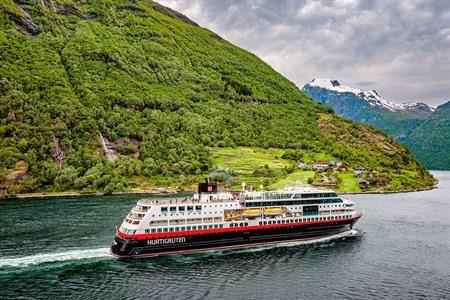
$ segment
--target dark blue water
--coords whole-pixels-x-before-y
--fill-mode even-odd
[[[6,202],[0,203],[0,299],[20,298],[25,299],[211,299],[348,299],[450,299],[450,172],[433,172],[440,181],[438,189],[424,192],[382,195],[357,195],[349,196],[366,214],[357,224],[358,234],[351,236],[346,234],[314,243],[284,246],[260,250],[248,250],[123,261],[115,260],[106,254],[114,235],[114,224],[118,224],[136,201],[136,197],[88,197]]]

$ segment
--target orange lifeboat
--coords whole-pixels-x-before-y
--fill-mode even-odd
[[[272,208],[267,208],[264,210],[264,214],[270,216],[280,215],[284,213],[284,212],[283,208],[279,207],[270,207]]]

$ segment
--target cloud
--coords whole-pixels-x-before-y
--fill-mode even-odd
[[[181,12],[201,25],[217,33],[231,42],[256,54],[300,87],[315,77],[326,77],[338,79],[342,84],[365,86],[369,89],[376,89],[384,97],[395,102],[420,100],[435,105],[450,99],[450,2],[438,0],[434,1],[336,0],[332,1],[286,0],[159,0],[160,3]]]
[[[370,87],[375,85],[377,83],[373,81],[359,81],[361,82],[356,82],[356,85],[363,87]]]

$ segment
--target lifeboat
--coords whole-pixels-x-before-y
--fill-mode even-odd
[[[264,211],[264,214],[267,215],[271,216],[274,215],[280,215],[284,213],[284,212],[283,208],[279,207],[274,207],[270,208],[266,208]]]
[[[239,216],[237,215],[232,214],[228,213],[225,216],[225,220],[228,221],[238,220]]]
[[[262,213],[262,209],[260,208],[256,208],[254,209],[245,209],[242,214],[243,217],[256,217],[261,215]]]

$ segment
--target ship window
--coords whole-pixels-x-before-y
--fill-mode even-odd
[[[163,230],[164,232],[168,232],[168,228],[164,228]]]
[[[213,227],[213,225],[209,225],[209,229],[212,229]]]
[[[151,232],[154,233],[156,232],[156,229],[151,229]]]
[[[179,212],[184,212],[185,210],[185,206],[179,206],[178,208]]]
[[[192,212],[193,210],[193,206],[187,206],[187,210],[188,212]]]
[[[150,233],[150,230],[149,229],[145,229],[145,233]]]
[[[170,230],[168,231],[173,232],[174,230],[174,228],[172,227],[168,229]]]
[[[167,220],[155,220],[153,221],[152,221],[148,224],[155,226],[166,225],[168,224]]]
[[[168,207],[161,207],[161,213],[167,213],[168,209]]]
[[[187,226],[186,229],[187,230],[191,230],[191,226]]]
[[[177,227],[176,226],[175,231],[180,231],[180,229],[181,228]]]
[[[174,220],[169,220],[169,224],[172,225],[180,225],[185,224],[186,220],[185,222],[185,219],[172,219]]]
[[[248,226],[248,223],[246,222],[245,221],[244,226]]]
[[[234,226],[233,222],[232,224],[231,222],[230,227],[233,228]]]
[[[187,223],[190,224],[195,224],[200,223],[202,222],[202,218],[194,218],[190,219],[187,219]]]
[[[176,212],[176,207],[170,207],[170,212]]]
[[[158,228],[157,231],[158,233],[162,232],[162,228]]]
[[[282,222],[279,220],[277,220],[277,223],[280,224]]]
[[[259,225],[262,225],[262,222],[260,220]]]
[[[214,222],[222,222],[222,217],[214,217]]]
[[[184,231],[185,229],[184,225],[182,228],[181,226],[181,231]]]
[[[207,229],[207,225],[203,225],[203,229]]]
[[[218,228],[218,224],[216,224],[215,223],[214,228]]]
[[[223,228],[223,224],[219,224],[219,228]]]

